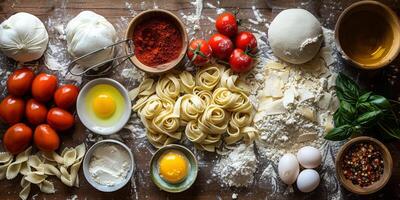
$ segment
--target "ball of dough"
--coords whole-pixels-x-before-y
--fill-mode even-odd
[[[84,11],[80,13],[67,24],[66,31],[66,37],[67,41],[68,51],[74,59],[115,43],[117,40],[117,34],[115,29],[111,23],[107,21],[104,17],[95,13],[91,11]],[[110,59],[114,57],[114,48],[108,48],[104,50],[99,52],[98,52],[78,61],[79,64],[84,67],[89,67],[102,62]]]
[[[307,11],[303,9],[288,9],[279,13],[271,23],[268,32],[268,39],[274,55],[287,62],[294,64],[301,64],[311,60],[318,52],[321,46],[323,37],[321,25],[317,18]]]

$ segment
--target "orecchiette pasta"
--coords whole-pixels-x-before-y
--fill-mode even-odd
[[[20,183],[22,189],[19,194],[20,198],[24,200],[28,198],[32,184],[37,185],[42,193],[54,193],[55,189],[53,183],[47,180],[48,176],[56,176],[66,185],[71,187],[74,186],[79,187],[78,176],[78,172],[86,150],[85,144],[81,144],[73,148],[65,148],[60,155],[55,152],[41,152],[31,156],[31,146],[23,152],[17,155],[14,161],[12,155],[6,152],[0,152],[0,171],[1,179],[7,178],[8,179],[14,179],[18,174],[22,174],[23,176]]]
[[[208,151],[216,151],[223,141],[227,146],[233,144],[241,140],[250,143],[258,137],[258,133],[256,129],[251,127],[251,125],[254,113],[254,109],[247,95],[249,91],[237,75],[232,74],[232,71],[220,65],[212,65],[200,69],[194,77],[190,72],[184,71],[179,74],[168,74],[158,80],[147,78],[135,89],[130,92],[135,99],[137,99],[135,105],[131,108],[139,114],[140,118],[146,129],[147,137],[150,143],[157,148],[181,140],[183,130],[187,139],[194,143],[196,147]],[[180,127],[185,127],[184,130]]]

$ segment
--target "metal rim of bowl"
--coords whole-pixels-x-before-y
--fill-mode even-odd
[[[128,92],[122,84],[115,80],[110,78],[98,78],[93,80],[86,83],[80,91],[78,95],[76,106],[78,116],[83,125],[91,131],[97,134],[102,135],[110,135],[116,133],[122,129],[128,121],[130,117],[131,111],[131,102],[129,98]],[[81,116],[86,116],[85,111],[85,106],[81,107],[80,105],[85,103],[83,101],[85,100],[83,96],[85,92],[86,95],[89,90],[89,89],[101,83],[108,83],[116,88],[121,94],[126,102],[124,106],[130,109],[124,112],[123,113],[121,117],[122,122],[120,126],[114,126],[114,130],[113,128],[112,131],[107,132],[103,131],[99,131],[88,125],[90,124],[89,120]]]
[[[356,194],[365,195],[374,193],[378,191],[384,187],[388,182],[391,176],[393,168],[393,161],[390,152],[384,144],[378,140],[374,138],[366,136],[360,136],[347,141],[339,150],[335,162],[336,174],[340,184],[344,187],[349,191]],[[384,181],[374,183],[368,187],[364,188],[364,191],[352,189],[357,186],[354,185],[353,187],[349,185],[349,182],[345,181],[342,175],[342,169],[341,165],[342,159],[345,153],[351,146],[355,144],[361,142],[367,142],[375,144],[382,151],[383,155],[383,159],[389,162],[383,164],[388,166],[388,171],[383,173],[381,177]],[[372,189],[370,189],[372,185],[380,183],[381,184]]]
[[[192,151],[189,150],[189,149],[182,145],[174,144],[170,144],[165,146],[164,146],[157,150],[152,157],[150,161],[150,176],[154,184],[159,188],[167,192],[174,193],[179,193],[184,191],[190,188],[194,183],[197,178],[198,172],[198,162],[195,156]],[[169,150],[177,150],[181,151],[185,155],[189,155],[194,161],[194,165],[196,169],[195,172],[193,181],[186,187],[179,190],[170,190],[166,188],[161,185],[156,181],[155,180],[153,174],[154,176],[153,166],[156,162],[155,157],[160,158],[161,154]]]
[[[111,139],[106,139],[98,142],[92,145],[86,153],[84,157],[83,164],[83,168],[84,176],[88,183],[98,190],[104,192],[113,192],[118,190],[125,186],[131,179],[132,176],[135,169],[134,161],[134,157],[131,151],[128,146],[121,142],[117,140]],[[110,186],[102,185],[94,181],[92,177],[89,172],[89,166],[90,160],[93,154],[94,150],[100,146],[105,144],[106,143],[111,143],[116,144],[120,146],[127,151],[131,160],[130,165],[131,163],[131,168],[123,182],[120,183],[113,186]]]
[[[147,15],[150,14],[159,12],[168,15],[173,19],[174,19],[179,26],[178,29],[181,31],[183,43],[182,45],[182,49],[178,58],[168,63],[162,64],[163,65],[174,63],[174,64],[169,66],[162,69],[158,69],[155,67],[150,67],[145,65],[138,60],[136,61],[135,61],[131,58],[136,56],[135,55],[129,58],[129,61],[137,68],[147,73],[156,74],[161,74],[169,71],[181,64],[185,57],[188,46],[188,34],[185,28],[185,25],[180,18],[173,13],[167,10],[161,9],[151,9],[142,12],[134,17],[129,23],[125,33],[125,39],[128,40],[130,39],[134,29],[133,27],[136,22]],[[125,50],[127,53],[131,51],[130,50],[129,43],[125,43]],[[142,67],[142,65],[144,66],[146,67]]]
[[[389,64],[399,55],[400,51],[400,46],[395,44],[391,45],[391,49],[397,48],[391,56],[387,58],[386,57],[382,58],[387,60],[383,61],[379,64],[374,63],[373,65],[362,64],[362,63],[357,62],[347,55],[343,49],[342,48],[341,43],[339,37],[340,36],[339,31],[343,19],[349,12],[350,14],[351,10],[359,6],[366,5],[371,5],[378,6],[385,10],[386,14],[392,18],[395,25],[395,30],[396,28],[399,32],[400,30],[400,23],[395,12],[389,7],[386,5],[377,1],[365,0],[366,1],[361,1],[354,3],[349,6],[340,14],[338,19],[335,25],[335,42],[338,50],[342,56],[344,56],[345,60],[350,62],[350,63],[358,68],[368,70],[374,70],[379,69]]]

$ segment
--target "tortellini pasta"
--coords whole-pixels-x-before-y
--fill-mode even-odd
[[[81,144],[73,148],[65,148],[60,155],[55,152],[39,152],[32,155],[31,152],[32,147],[30,147],[23,152],[17,155],[15,159],[9,152],[0,152],[0,180],[5,178],[9,180],[15,178],[19,173],[23,176],[20,183],[22,189],[19,194],[20,198],[24,200],[28,198],[31,189],[31,185],[33,184],[38,186],[41,192],[48,193],[54,193],[55,189],[53,183],[47,180],[47,176],[56,176],[66,185],[71,187],[74,186],[79,187],[78,172],[86,150],[85,145]]]
[[[227,145],[231,145],[243,139],[247,143],[251,143],[258,137],[258,133],[256,129],[252,127],[253,116],[255,111],[248,97],[249,91],[238,75],[234,75],[231,70],[219,65],[211,65],[202,68],[193,76],[190,72],[184,71],[178,74],[171,73],[161,77],[157,80],[152,78],[146,77],[139,86],[130,92],[131,99],[136,101],[133,107],[133,111],[137,112],[146,129],[147,137],[150,143],[157,148],[181,140],[184,133],[188,140],[194,143],[197,148],[212,152],[216,151],[223,142]]]

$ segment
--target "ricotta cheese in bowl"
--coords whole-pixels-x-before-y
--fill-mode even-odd
[[[91,147],[85,157],[83,167],[85,177],[90,184],[97,189],[104,192],[112,192],[117,190],[123,187],[130,179],[132,175],[133,171],[133,156],[129,148],[124,144],[118,141],[114,140],[102,140]]]

